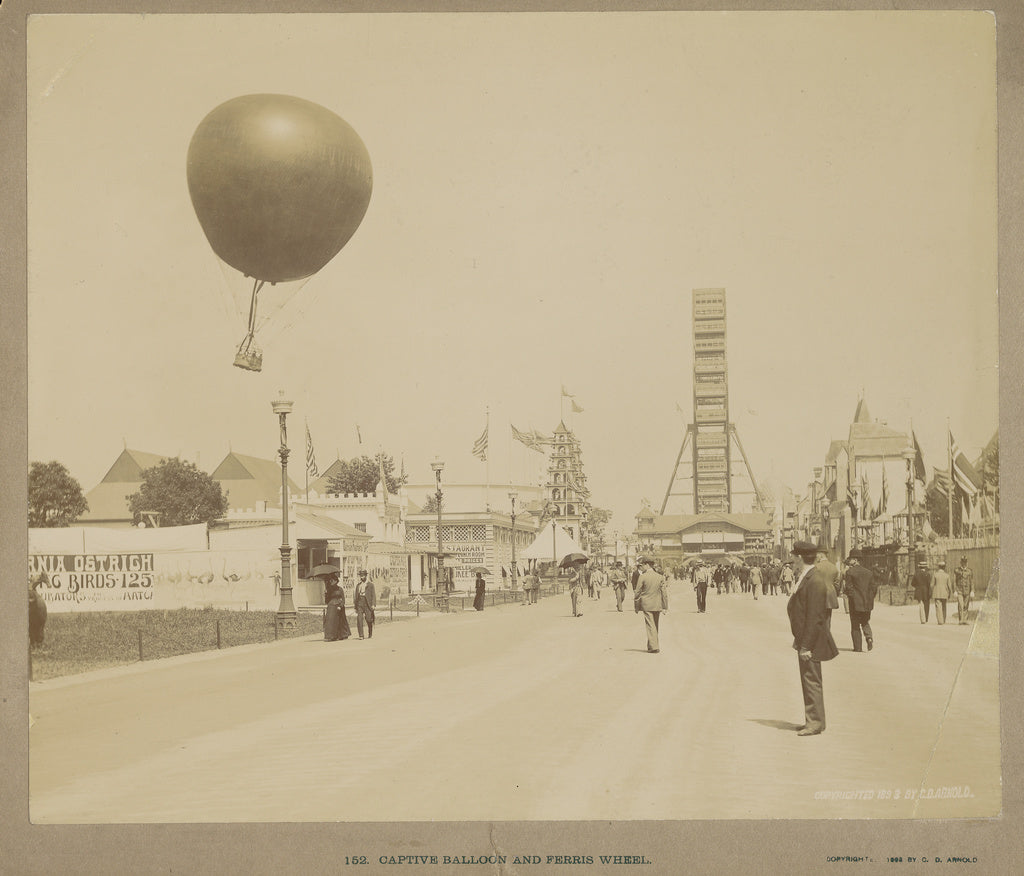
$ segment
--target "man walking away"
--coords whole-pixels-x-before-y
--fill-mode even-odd
[[[853,647],[853,652],[862,652],[862,631],[869,652],[873,647],[873,637],[870,625],[870,618],[877,588],[877,584],[874,573],[868,568],[859,564],[863,554],[859,548],[854,548],[847,559],[848,567],[845,573],[844,592],[848,599]]]
[[[919,602],[919,616],[921,624],[926,624],[929,619],[932,583],[932,577],[928,570],[926,562],[920,561],[912,579],[915,599]]]
[[[934,602],[936,620],[939,625],[945,624],[947,613],[947,601],[950,597],[950,577],[946,569],[946,561],[939,561],[938,568],[932,578],[932,598]]]
[[[963,554],[960,559],[960,565],[954,570],[956,592],[958,608],[958,623],[962,625],[968,623],[968,616],[973,588],[973,571],[969,568],[967,555]]]
[[[756,565],[749,570],[749,583],[755,600],[759,599],[759,594],[762,590],[763,581],[762,574],[760,567]]]
[[[660,653],[659,633],[658,629],[660,613],[668,610],[668,602],[665,578],[654,570],[653,563],[645,558],[638,560],[638,567],[641,571],[634,599],[635,613],[643,611],[647,635],[647,650],[651,653]]]

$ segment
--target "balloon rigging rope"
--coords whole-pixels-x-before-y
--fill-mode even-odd
[[[266,281],[254,279],[254,284],[251,299],[249,316],[248,331],[250,337],[254,336],[255,328],[257,301],[258,294]]]

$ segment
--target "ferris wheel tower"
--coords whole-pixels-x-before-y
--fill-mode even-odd
[[[729,416],[726,340],[726,294],[724,288],[693,289],[692,311],[694,364],[693,371],[693,418],[686,431],[661,508],[661,514],[666,515],[670,502],[679,513],[692,502],[692,513],[733,513],[734,497],[744,492],[753,495],[754,510],[765,510],[754,475],[735,426]],[[750,489],[741,490],[734,487],[734,477],[742,474],[733,450],[738,452],[750,484]]]

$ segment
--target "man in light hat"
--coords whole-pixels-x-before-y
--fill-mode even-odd
[[[919,602],[919,613],[920,623],[926,624],[929,619],[932,584],[932,578],[925,561],[919,561],[912,579],[915,599]]]
[[[838,650],[830,632],[829,592],[831,585],[824,568],[815,564],[819,549],[815,544],[798,540],[791,550],[798,559],[798,567],[795,571],[795,589],[786,606],[794,639],[792,647],[798,651],[798,663],[805,710],[805,724],[797,731],[800,736],[819,735],[826,727],[821,663],[837,656]]]
[[[863,553],[859,548],[853,548],[847,559],[848,567],[845,572],[844,589],[848,599],[853,647],[853,652],[862,652],[862,633],[869,652],[873,647],[873,637],[870,625],[870,619],[877,589],[874,572],[860,563]]]
[[[947,613],[947,601],[951,595],[950,577],[946,569],[946,560],[939,560],[938,567],[933,576],[931,597],[934,602],[936,620],[939,625],[945,624]]]
[[[376,602],[375,586],[373,582],[369,580],[365,569],[360,569],[358,573],[359,580],[355,588],[353,600],[356,616],[359,639],[364,639],[364,620],[366,625],[367,637],[372,639],[375,616],[374,609]]]

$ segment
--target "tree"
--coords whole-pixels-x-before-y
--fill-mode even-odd
[[[929,523],[933,531],[940,536],[950,536],[948,494],[936,479],[926,489],[925,502]],[[962,524],[962,511],[960,502],[955,496],[952,504],[953,514],[953,532],[959,532]]]
[[[983,479],[983,487],[986,494],[991,498],[994,510],[999,511],[999,441],[997,432],[982,453],[979,466],[979,471]]]
[[[605,543],[605,529],[612,515],[612,511],[596,507],[591,507],[587,516],[585,529],[587,543],[592,553],[596,553],[603,550]]]
[[[397,477],[394,473],[394,459],[389,453],[379,453],[372,457],[365,455],[341,462],[341,470],[328,481],[328,491],[335,493],[373,493],[380,480],[380,458],[383,454],[383,464],[388,492],[394,494],[405,481],[406,476]]]
[[[436,493],[428,495],[421,509],[423,513],[431,513],[436,514],[438,510],[438,501]],[[444,501],[443,503],[443,496],[440,505],[443,512]]]
[[[31,462],[28,479],[28,527],[67,527],[90,508],[77,479],[73,478],[65,466],[55,460],[48,463]]]
[[[218,482],[191,463],[177,458],[169,458],[142,472],[142,482],[139,491],[129,496],[129,508],[135,522],[143,521],[145,513],[156,512],[159,516],[159,526],[173,526],[206,523],[224,516],[228,509],[228,499]]]

